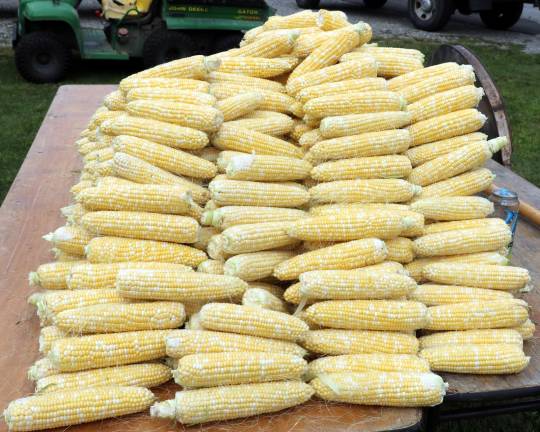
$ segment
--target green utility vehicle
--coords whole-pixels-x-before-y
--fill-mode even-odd
[[[98,0],[102,7],[97,12],[99,19],[81,21],[77,10],[82,0],[20,0],[18,10],[18,20],[13,40],[16,66],[20,74],[27,80],[40,83],[60,81],[65,75],[75,54],[83,59],[126,60],[133,58],[142,58],[146,68],[177,58],[198,54],[210,54],[228,49],[238,45],[244,31],[260,25],[275,11],[262,0]]]

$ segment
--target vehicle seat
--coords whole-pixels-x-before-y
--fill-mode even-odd
[[[108,20],[118,20],[124,18],[126,15],[136,17],[144,16],[150,10],[153,0],[102,0],[102,6],[103,16]]]

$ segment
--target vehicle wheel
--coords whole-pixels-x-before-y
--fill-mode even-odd
[[[375,9],[383,7],[386,4],[387,0],[363,0],[364,6],[367,8],[371,9]]]
[[[495,3],[492,10],[480,12],[480,17],[484,24],[489,28],[499,30],[507,29],[513,26],[520,19],[523,9],[523,3]]]
[[[320,1],[321,0],[296,0],[297,5],[299,8],[306,9],[315,9],[319,7]]]
[[[437,31],[444,27],[447,23],[454,10],[454,4],[452,0],[409,0],[408,7],[408,13],[413,25],[417,28],[428,31]]]
[[[187,57],[193,55],[192,48],[194,43],[191,37],[185,33],[165,30],[166,29],[159,29],[150,34],[143,46],[143,61],[146,68],[148,68],[177,59]]]
[[[211,45],[211,53],[217,53],[229,50],[234,48],[238,48],[241,41],[244,35],[240,32],[231,32],[233,33],[228,33],[217,36],[214,41]]]
[[[37,83],[43,83],[58,82],[64,78],[71,63],[71,54],[69,49],[54,33],[41,31],[27,34],[22,37],[15,50],[15,62],[17,69],[23,78],[29,81]]]

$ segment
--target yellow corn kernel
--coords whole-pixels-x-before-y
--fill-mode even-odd
[[[109,110],[124,110],[127,102],[122,92],[118,90],[110,93],[104,98],[103,103]]]

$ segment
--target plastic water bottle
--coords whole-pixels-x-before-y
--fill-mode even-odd
[[[512,235],[512,240],[508,247],[508,256],[510,259],[519,213],[519,202],[517,193],[504,188],[498,188],[492,192],[489,198],[494,204],[494,216],[503,219],[508,226],[510,227]]]

